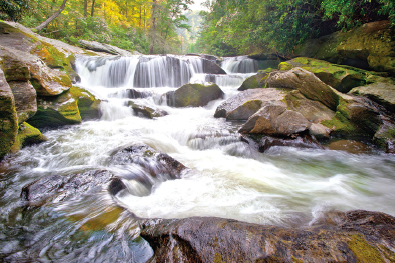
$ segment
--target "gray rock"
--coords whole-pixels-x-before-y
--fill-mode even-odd
[[[99,52],[103,52],[114,55],[126,56],[141,55],[141,53],[134,51],[133,53],[119,48],[117,47],[106,44],[101,43],[94,41],[79,40],[78,43],[87,49]]]
[[[158,109],[159,108],[152,108],[147,106],[141,105],[137,103],[131,101],[127,103],[133,110],[135,114],[144,116],[145,117],[151,119],[158,117],[162,117],[168,115],[168,114],[166,111]]]
[[[215,84],[206,85],[200,84],[192,84],[188,83],[179,88],[175,91],[172,91],[165,94],[167,103],[168,105],[176,107],[185,107],[189,106],[196,107],[203,106],[207,105],[210,101],[222,98],[224,94],[222,90]]]
[[[20,124],[24,122],[34,115],[37,111],[37,102],[36,100],[37,96],[36,91],[32,85],[28,82],[22,82],[10,81],[9,84],[14,96],[15,102],[15,107],[17,112],[18,122]]]

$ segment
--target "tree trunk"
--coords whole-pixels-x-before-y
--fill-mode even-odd
[[[51,22],[64,10],[66,2],[67,2],[67,0],[63,0],[63,2],[61,6],[58,11],[57,11],[45,21],[41,24],[35,28],[38,31],[40,31],[46,27]]]
[[[87,14],[88,10],[87,12],[88,6],[88,0],[84,0],[84,17],[87,17]]]
[[[150,40],[151,40],[150,47],[150,55],[154,54],[153,53],[154,43],[154,36],[156,29],[156,0],[153,0],[152,13],[152,24]]]
[[[92,0],[91,14],[92,18],[94,14],[94,8],[95,0]]]

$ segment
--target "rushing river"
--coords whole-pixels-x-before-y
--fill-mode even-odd
[[[208,76],[203,74],[200,59],[192,57],[155,57],[110,59],[77,59],[77,70],[81,77],[80,85],[102,99],[101,107],[102,119],[43,133],[49,140],[44,143],[25,148],[15,155],[5,159],[0,168],[0,259],[18,262],[24,261],[57,262],[144,262],[151,257],[152,251],[147,242],[138,237],[138,228],[128,211],[145,218],[181,218],[193,216],[212,216],[235,219],[252,223],[291,226],[307,225],[320,217],[323,212],[334,209],[342,210],[361,209],[379,211],[395,215],[395,157],[378,151],[367,154],[352,154],[341,151],[274,147],[262,154],[240,140],[237,131],[241,124],[226,122],[223,118],[217,119],[213,117],[215,109],[223,100],[212,101],[206,107],[192,108],[174,108],[167,106],[161,95],[188,82],[205,82]],[[137,169],[132,165],[110,165],[108,160],[111,150],[131,143],[144,143],[175,158],[189,168],[179,180],[157,181],[150,195],[143,186],[130,181],[128,193],[111,197],[107,191],[85,196],[69,202],[47,204],[40,208],[26,208],[20,200],[21,187],[44,176],[56,174],[64,175],[98,169],[108,170],[121,177]],[[239,62],[225,60],[223,66],[229,75],[223,76],[214,76],[214,80],[226,94],[224,100],[238,93],[237,89],[245,78],[257,70],[255,65],[234,65]],[[129,100],[151,107],[167,111],[169,115],[154,119],[147,119],[135,115],[130,107],[126,106]],[[147,98],[127,99],[126,95],[129,88],[148,93]],[[101,226],[86,223],[93,218],[115,214],[115,220],[101,221]],[[117,212],[116,205],[124,207],[124,211]]]

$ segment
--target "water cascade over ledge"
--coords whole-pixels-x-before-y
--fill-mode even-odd
[[[301,149],[290,147],[273,147],[263,154],[241,140],[237,132],[241,124],[213,117],[216,107],[226,99],[238,93],[237,89],[246,78],[257,71],[256,61],[244,58],[226,59],[222,62],[222,68],[229,74],[209,74],[204,67],[208,62],[200,57],[164,55],[159,56],[105,57],[77,57],[76,62],[77,72],[81,78],[79,85],[101,98],[101,120],[87,121],[79,125],[44,132],[49,142],[27,147],[8,160],[1,171],[0,192],[2,207],[0,222],[4,234],[0,234],[0,253],[16,261],[24,259],[61,262],[114,261],[146,262],[152,255],[152,250],[144,240],[138,237],[138,227],[132,215],[143,218],[184,218],[194,216],[212,216],[234,219],[251,223],[281,226],[300,226],[315,222],[324,211],[360,209],[379,211],[395,216],[394,184],[395,156],[376,152],[368,154],[352,154],[345,152],[320,149]],[[107,170],[121,179],[127,187],[112,197],[106,188],[97,193],[79,197],[68,202],[52,202],[38,209],[26,207],[20,200],[21,187],[46,176],[76,174],[92,170]],[[187,167],[177,179],[165,175],[155,177],[149,172],[156,169],[149,160],[142,158],[140,162],[121,163],[112,161],[114,151],[133,144],[144,144],[170,156]],[[214,82],[224,91],[226,97],[211,102],[205,107],[172,108],[162,98],[164,93],[172,91],[189,82],[203,83]],[[131,103],[166,111],[168,115],[152,119],[143,118],[132,110]],[[26,211],[27,216],[22,217],[22,211]],[[143,169],[141,163],[149,169]]]

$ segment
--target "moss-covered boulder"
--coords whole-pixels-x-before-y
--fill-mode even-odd
[[[80,113],[78,107],[77,100],[73,96],[70,91],[67,91],[58,96],[46,97],[40,97],[37,101],[38,105],[38,109],[36,114],[27,121],[31,125],[39,129],[48,128],[57,128],[65,125],[69,125],[81,123],[81,118]]]
[[[317,101],[323,104],[332,110],[336,110],[339,101],[339,97],[337,93],[329,86],[324,83],[317,77],[312,73],[308,71],[301,68],[295,68],[285,72],[271,72],[267,80],[268,87],[272,88],[276,88],[292,90],[298,90],[307,98],[311,100]]]
[[[196,84],[191,84],[189,83],[184,85],[175,91],[172,91],[165,94],[168,105],[176,107],[185,107],[189,106],[196,107],[203,106],[207,105],[210,101],[222,98],[224,94],[222,90],[215,84],[208,85]]]
[[[74,87],[70,88],[70,93],[72,96],[77,102],[78,108],[80,115],[83,120],[95,119],[99,118],[101,114],[100,107],[101,100],[97,99],[93,94],[88,91],[84,89],[79,87],[73,86]]]
[[[47,138],[37,129],[25,122],[21,124],[20,123],[17,136],[15,142],[12,147],[10,151],[13,153],[17,152],[25,146],[33,144],[35,144],[47,141]]]
[[[267,73],[259,73],[257,74],[247,78],[238,89],[239,91],[243,91],[249,89],[253,89],[266,87],[266,79],[268,78],[269,74]]]
[[[14,95],[16,112],[17,112],[18,122],[20,124],[24,122],[35,114],[37,110],[37,101],[36,103],[37,96],[36,91],[32,85],[28,82],[14,81],[10,81],[9,84],[13,94]]]
[[[24,52],[11,48],[0,46],[0,57],[2,57],[4,61],[4,70],[7,72],[6,77],[7,81],[17,80],[24,81],[29,80],[35,89],[38,95],[43,96],[55,96],[70,88],[72,84],[70,78],[63,72],[51,69],[39,58],[26,52]],[[20,67],[21,65],[24,71],[14,71],[13,69]],[[28,80],[29,75],[25,71],[26,66],[29,69],[30,77]],[[18,73],[14,76],[14,72]]]
[[[128,106],[132,107],[133,110],[135,114],[139,115],[137,116],[142,116],[146,118],[153,119],[153,118],[162,117],[168,115],[168,114],[166,111],[158,109],[159,108],[153,108],[143,105],[130,101],[128,102]]]
[[[18,123],[13,94],[6,80],[3,72],[0,67],[0,158],[7,154],[10,150],[15,141],[18,129]]]
[[[369,85],[357,87],[351,90],[350,93],[351,94],[368,97],[370,99],[384,106],[388,110],[395,113],[395,81],[389,81],[385,82],[381,82],[375,83]]]
[[[265,89],[252,89],[246,90],[228,99],[218,106],[213,117],[218,118],[224,117],[228,120],[246,120],[259,110],[262,107],[267,103],[273,101],[279,101],[283,100],[286,93],[280,90],[270,88]]]
[[[345,93],[349,92],[352,88],[365,85],[377,80],[371,76],[376,74],[376,73],[348,66],[333,64],[325,61],[309,58],[303,57],[299,57],[288,61],[280,63],[279,70],[289,70],[296,67],[299,67],[313,73],[323,82],[341,92]],[[377,79],[381,76],[376,76]]]

